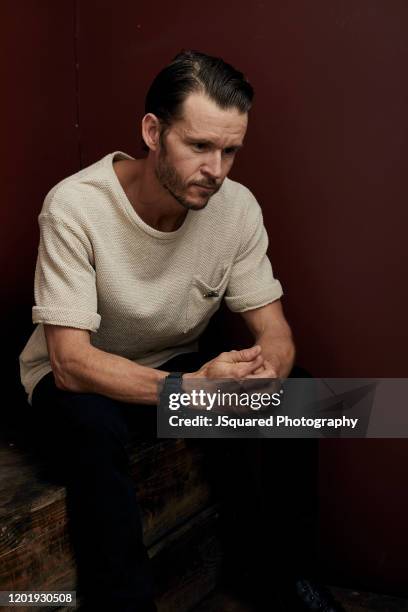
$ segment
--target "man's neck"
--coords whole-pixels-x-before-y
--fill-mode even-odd
[[[188,212],[158,183],[154,170],[148,159],[137,159],[135,160],[121,160],[114,162],[113,167],[120,183],[133,208],[142,220],[155,229],[165,232],[175,231],[181,226]]]

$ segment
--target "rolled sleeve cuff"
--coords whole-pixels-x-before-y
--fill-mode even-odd
[[[235,296],[226,296],[225,301],[229,309],[234,312],[243,312],[261,307],[278,299],[283,295],[282,287],[279,281],[275,280],[273,284],[259,290],[250,294]]]
[[[89,330],[93,332],[97,331],[100,325],[101,317],[98,313],[87,311],[72,310],[61,308],[40,307],[36,306],[32,310],[32,319],[33,323],[40,323],[53,325],[57,325]]]

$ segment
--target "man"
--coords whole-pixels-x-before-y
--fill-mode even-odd
[[[158,74],[148,91],[141,132],[148,152],[146,159],[136,159],[117,151],[59,183],[47,195],[39,219],[41,234],[35,278],[35,303],[32,321],[38,324],[20,357],[21,379],[43,431],[54,432],[64,429],[64,436],[53,443],[52,436],[44,436],[51,452],[56,452],[67,473],[67,495],[78,568],[78,577],[85,609],[154,610],[151,581],[133,484],[129,475],[125,443],[129,421],[136,418],[139,427],[150,420],[158,400],[158,386],[174,369],[185,372],[184,377],[205,378],[287,377],[294,362],[294,344],[280,302],[282,291],[266,255],[267,238],[259,205],[247,188],[226,178],[245,137],[253,90],[241,73],[219,59],[195,52],[183,52]],[[248,349],[223,353],[203,364],[197,353],[197,341],[223,298],[231,310],[240,313],[253,335],[256,344]]]

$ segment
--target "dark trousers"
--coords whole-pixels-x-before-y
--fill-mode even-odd
[[[68,523],[77,565],[77,589],[85,610],[114,610],[118,612],[150,612],[156,610],[153,600],[153,582],[146,549],[143,543],[141,518],[129,464],[129,431],[135,432],[142,439],[156,439],[156,407],[120,402],[98,394],[66,392],[55,387],[54,375],[51,371],[39,381],[33,392],[31,416],[37,451],[50,467],[50,476],[66,486]],[[161,367],[168,371],[194,371],[200,364],[196,354],[178,356]]]
[[[77,591],[84,603],[83,610],[114,610],[118,612],[148,612],[156,610],[154,603],[154,587],[146,549],[143,543],[141,517],[129,466],[129,431],[137,432],[137,437],[154,440],[156,436],[156,407],[119,402],[98,394],[66,392],[56,388],[53,375],[49,373],[35,387],[32,400],[32,416],[39,449],[57,477],[61,476],[66,487],[69,528],[76,559],[78,576]],[[209,471],[224,509],[221,535],[226,547],[226,559],[240,559],[236,565],[227,563],[230,578],[239,582],[247,575],[247,566],[263,581],[264,566],[258,568],[257,559],[261,560],[269,552],[268,575],[275,565],[280,573],[310,573],[311,549],[307,540],[311,533],[311,523],[303,525],[305,512],[315,519],[317,470],[316,451],[309,452],[315,440],[218,440],[200,440],[207,453]],[[166,371],[194,371],[202,361],[198,354],[180,355],[162,366]],[[307,442],[307,458],[304,451]]]

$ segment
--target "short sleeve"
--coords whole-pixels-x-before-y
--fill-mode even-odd
[[[246,189],[246,196],[249,201],[246,218],[241,236],[241,243],[232,266],[231,274],[225,297],[225,302],[230,310],[236,312],[242,312],[260,307],[279,299],[283,293],[281,283],[274,278],[271,264],[267,255],[268,237],[264,226],[261,208],[255,198],[250,191]]]
[[[99,329],[101,318],[97,311],[97,295],[95,270],[93,264],[92,246],[84,231],[74,222],[69,224],[50,214],[41,214],[39,218],[40,232],[40,241],[36,266],[34,287],[35,303],[32,312],[33,323],[42,323],[86,329],[95,332]]]

